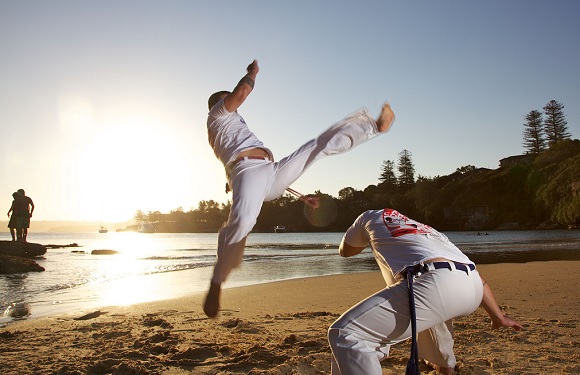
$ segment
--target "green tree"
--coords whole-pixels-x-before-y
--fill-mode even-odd
[[[398,169],[399,174],[398,179],[399,185],[405,186],[408,185],[412,185],[415,181],[415,169],[412,160],[412,155],[410,151],[404,149],[397,155],[399,156]]]
[[[550,100],[543,108],[546,117],[544,120],[544,129],[549,147],[550,147],[559,142],[566,139],[570,139],[570,135],[567,128],[567,122],[563,110],[565,105],[555,100]]]
[[[544,137],[544,131],[542,125],[543,120],[541,112],[536,110],[532,110],[525,116],[525,120],[523,134],[523,145],[526,150],[526,153],[531,154],[538,154],[543,151],[546,147],[546,141]]]
[[[397,179],[394,170],[395,165],[393,161],[389,160],[384,160],[381,169],[381,173],[379,179],[380,183],[385,183],[391,185],[396,185],[397,183]]]
[[[142,222],[147,220],[147,215],[141,210],[137,210],[134,216],[134,220],[137,222]]]

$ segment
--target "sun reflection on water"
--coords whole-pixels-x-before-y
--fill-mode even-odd
[[[154,235],[129,232],[123,233],[114,233],[101,243],[102,248],[119,252],[112,255],[104,255],[99,260],[98,270],[91,284],[97,287],[97,299],[101,301],[103,305],[127,305],[159,299],[163,289],[153,281],[158,278],[144,276],[155,272],[146,258],[153,255],[158,251]]]

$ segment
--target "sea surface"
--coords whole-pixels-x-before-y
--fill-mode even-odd
[[[46,271],[0,276],[0,326],[11,321],[84,311],[93,311],[101,307],[125,305],[184,296],[205,291],[208,287],[216,254],[217,234],[197,233],[180,234],[116,232],[102,233],[31,233],[27,240],[47,246],[57,245],[65,247],[49,248],[44,256],[35,259]],[[379,270],[370,250],[366,249],[358,256],[346,259],[339,256],[337,251],[343,233],[250,233],[242,266],[232,272],[224,288],[288,279]],[[580,230],[538,231],[448,232],[444,234],[472,259],[487,259],[486,263],[500,262],[517,254],[520,259],[536,260],[538,254],[546,255],[545,259],[561,259],[554,254],[569,253],[580,254]],[[92,250],[117,250],[115,255],[91,255]],[[0,233],[0,240],[10,240],[10,233]]]

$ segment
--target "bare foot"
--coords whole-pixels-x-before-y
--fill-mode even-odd
[[[395,115],[391,108],[389,103],[385,103],[383,106],[380,114],[376,121],[379,132],[385,132],[389,130],[395,119]]]
[[[219,304],[221,289],[221,284],[219,284],[212,282],[209,290],[206,296],[204,303],[203,310],[206,315],[210,318],[214,318],[217,316],[219,309]]]

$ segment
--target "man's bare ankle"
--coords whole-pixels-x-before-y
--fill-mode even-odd
[[[211,282],[209,290],[207,294],[204,302],[203,309],[204,313],[210,318],[215,318],[218,314],[220,304],[221,284]]]

